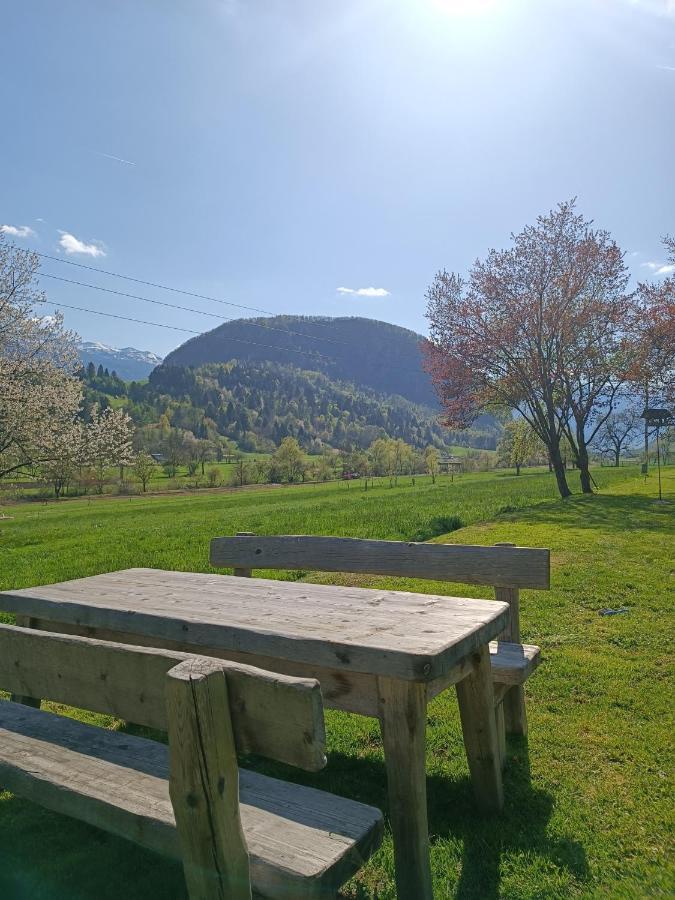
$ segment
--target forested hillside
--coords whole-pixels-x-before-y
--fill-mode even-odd
[[[165,365],[198,367],[210,363],[228,362],[233,359],[254,362],[276,362],[323,373],[333,380],[344,381],[385,394],[396,394],[416,403],[437,407],[437,400],[429,378],[422,368],[419,344],[421,336],[405,328],[376,320],[354,317],[337,318],[294,316],[278,316],[266,318],[244,319],[228,322],[189,340],[165,357]]]
[[[400,438],[417,448],[455,444],[494,449],[500,426],[486,416],[474,429],[461,432],[448,431],[440,425],[435,410],[411,402],[402,397],[384,395],[343,382],[334,381],[321,373],[302,370],[290,365],[233,360],[227,363],[206,365],[195,369],[163,365],[153,371],[147,383],[126,383],[100,369],[82,370],[81,377],[85,383],[87,404],[123,406],[148,437],[152,427],[181,429],[199,438],[225,437],[235,442],[241,450],[259,452],[272,451],[286,437],[294,437],[305,450],[318,453],[325,446],[348,450],[368,447],[378,437]]]

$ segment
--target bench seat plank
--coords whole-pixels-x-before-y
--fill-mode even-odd
[[[524,683],[539,664],[541,652],[539,646],[501,641],[494,641],[489,644],[492,673],[494,681],[499,684],[518,685]]]
[[[179,861],[181,857],[168,783],[168,746],[153,741],[88,725],[66,717],[0,700],[0,785],[42,806],[82,820]],[[334,890],[355,873],[381,842],[383,824],[380,810],[318,790],[281,781],[242,769],[240,773],[240,802],[241,818],[250,857],[253,890],[263,897],[312,898]]]

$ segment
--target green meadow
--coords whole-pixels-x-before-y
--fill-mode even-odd
[[[212,536],[244,530],[265,533],[305,533],[487,544],[503,541],[552,549],[552,591],[523,591],[521,618],[523,640],[541,645],[544,663],[526,685],[530,737],[509,742],[505,784],[506,806],[501,816],[481,817],[475,811],[453,691],[446,692],[431,704],[428,726],[428,794],[435,897],[470,898],[666,897],[675,894],[675,874],[672,863],[673,794],[672,635],[675,469],[664,470],[664,503],[655,502],[656,477],[641,478],[635,468],[594,470],[599,493],[560,501],[549,473],[464,475],[454,480],[404,479],[393,489],[385,482],[365,492],[357,482],[262,488],[194,495],[136,496],[0,506],[0,588],[24,587],[138,565],[208,572],[208,541]],[[0,792],[0,897],[38,900],[186,898],[180,867],[109,835]],[[246,764],[386,808],[386,784],[378,725],[372,720],[328,710],[329,760],[325,771],[312,775],[251,759]],[[388,835],[382,848],[343,894],[352,898],[395,898],[392,846]],[[418,581],[296,572],[283,577],[476,596],[485,588]],[[59,710],[120,729],[122,723],[80,711]],[[600,615],[607,608],[627,610],[615,615]]]

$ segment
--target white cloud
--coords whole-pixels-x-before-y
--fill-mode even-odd
[[[670,71],[675,72],[675,66],[667,65],[657,65],[656,68],[667,71]]]
[[[6,224],[0,225],[0,231],[10,236],[18,238],[26,238],[33,237],[36,233],[30,227],[25,225],[17,226]]]
[[[675,272],[675,264],[667,264],[651,261],[640,264],[647,268],[656,275],[669,275]]]
[[[59,241],[60,246],[64,249],[67,254],[78,254],[87,255],[95,258],[106,255],[105,251],[99,242],[86,243],[78,239],[70,233],[61,230],[61,237]]]
[[[355,289],[347,287],[338,287],[336,292],[344,294],[352,294],[357,296],[370,297],[384,297],[389,295],[391,292],[383,288],[368,287]]]

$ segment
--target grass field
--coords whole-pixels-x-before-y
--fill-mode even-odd
[[[0,524],[0,587],[19,587],[136,565],[205,571],[209,537],[245,529],[267,533],[316,533],[404,539],[433,534],[456,515],[466,527],[435,539],[483,545],[505,540],[552,549],[552,591],[523,593],[522,639],[541,645],[545,661],[527,686],[530,739],[511,741],[505,783],[506,807],[502,816],[482,819],[475,814],[453,692],[442,695],[430,707],[428,738],[429,806],[435,896],[439,898],[664,897],[675,894],[670,838],[672,833],[672,602],[674,470],[665,471],[666,504],[654,502],[655,477],[645,483],[632,468],[595,471],[599,495],[559,501],[549,474],[465,476],[455,481],[367,491],[341,484],[189,497],[137,498],[7,506]],[[27,900],[184,898],[180,868],[122,841],[4,794],[0,796],[0,896]],[[314,776],[251,761],[252,765],[386,808],[385,779],[378,728],[374,721],[331,711],[327,715],[330,749],[328,768]],[[345,895],[357,898],[394,898],[392,850],[389,839]],[[480,596],[481,588],[404,580],[329,576],[334,581]],[[599,609],[627,607],[628,613],[603,617]],[[296,573],[290,576],[329,581],[328,576]]]

